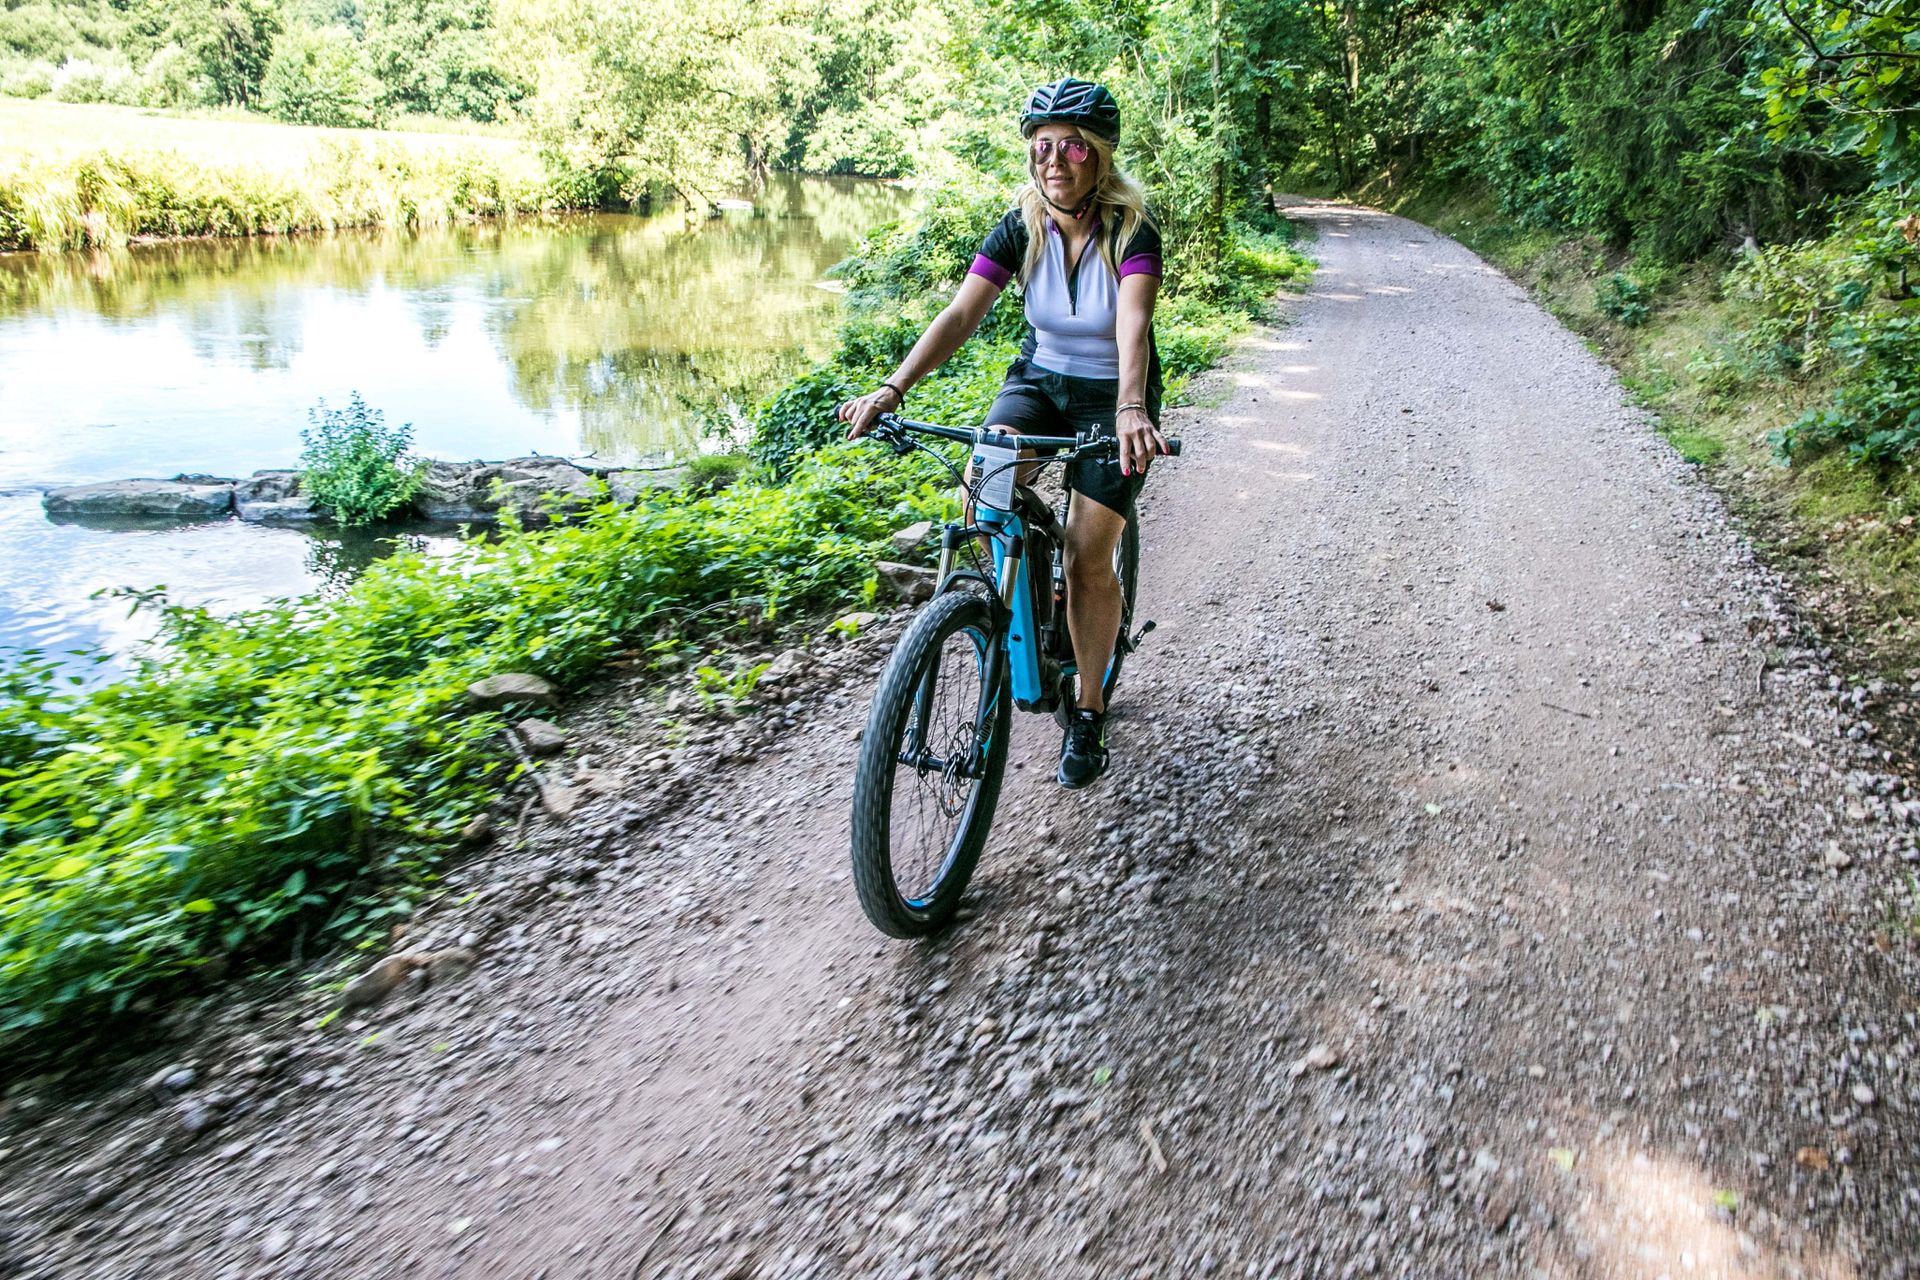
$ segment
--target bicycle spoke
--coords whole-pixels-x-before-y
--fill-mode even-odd
[[[894,789],[892,829],[894,874],[898,891],[910,901],[925,900],[937,887],[952,856],[978,777],[982,738],[980,729],[985,693],[982,677],[984,637],[965,629],[951,636],[930,664],[918,690],[908,741],[903,744]]]

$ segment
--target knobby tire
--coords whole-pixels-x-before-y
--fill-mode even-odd
[[[869,920],[885,934],[905,938],[928,935],[950,922],[985,844],[1001,788],[1011,732],[1011,695],[1005,678],[1003,647],[994,641],[993,611],[985,598],[964,590],[943,593],[923,608],[897,644],[880,679],[863,737],[854,788],[852,827],[853,876],[858,897]],[[952,672],[949,667],[963,658],[973,660],[980,687],[996,690],[985,715],[987,740],[977,776],[942,793],[935,778],[898,759],[915,726],[926,725]],[[957,822],[940,849],[913,845],[916,823],[896,822],[896,795],[901,787],[921,789],[907,793],[907,804],[929,799],[920,793],[932,786],[932,800],[944,816],[951,807]],[[928,883],[902,891],[900,871],[912,882],[928,878],[896,864],[933,855],[939,863]],[[969,727],[978,742],[980,713],[976,700]]]

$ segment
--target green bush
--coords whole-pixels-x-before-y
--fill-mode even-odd
[[[764,404],[756,413],[751,446],[752,457],[775,481],[788,478],[802,456],[845,435],[845,428],[834,420],[835,406],[860,391],[844,370],[830,364],[814,370],[794,380]]]
[[[806,172],[873,177],[897,177],[911,171],[912,160],[894,103],[851,112],[831,111],[822,116],[805,142],[801,166]]]
[[[1644,325],[1649,318],[1651,290],[1623,273],[1616,272],[1608,277],[1596,290],[1596,305],[1600,311],[1622,325],[1630,328]]]
[[[505,784],[493,715],[469,713],[462,691],[475,678],[505,670],[535,671],[571,688],[623,648],[709,642],[741,616],[778,617],[839,602],[871,580],[873,560],[893,528],[947,511],[944,477],[926,458],[899,459],[878,449],[838,448],[795,462],[788,485],[656,493],[631,509],[605,503],[580,524],[468,543],[448,558],[408,552],[375,565],[336,601],[289,601],[225,618],[156,600],[164,647],[138,659],[131,678],[92,692],[59,693],[45,664],[0,666],[0,1031],[17,1030],[98,1009],[123,1008],[144,989],[231,951],[268,946],[297,921],[321,939],[366,928],[372,911],[401,911],[435,854]],[[384,885],[384,906],[355,895]]]
[[[340,27],[315,28],[296,25],[285,30],[274,40],[272,55],[261,82],[262,101],[267,113],[292,124],[356,128],[376,126],[382,121],[382,88],[369,69],[364,52],[350,31]]]
[[[742,453],[697,454],[686,463],[684,483],[689,490],[703,494],[716,493],[733,485],[743,477],[752,462],[752,457]]]
[[[1920,460],[1920,313],[1873,312],[1839,328],[1829,341],[1837,367],[1845,371],[1835,388],[1829,406],[1809,411],[1769,436],[1779,459],[1795,463],[1841,449],[1851,462],[1885,472]]]
[[[369,408],[356,391],[344,410],[329,409],[323,400],[308,414],[312,425],[301,432],[305,447],[300,459],[302,491],[318,506],[325,507],[337,523],[352,528],[385,519],[407,505],[417,490],[425,463],[407,454],[413,438],[411,424],[387,428],[381,411]]]

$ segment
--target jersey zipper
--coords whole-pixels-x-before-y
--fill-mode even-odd
[[[1070,315],[1077,316],[1077,282],[1078,272],[1088,247],[1092,242],[1093,236],[1091,232],[1081,246],[1073,261],[1069,265],[1067,271],[1067,289],[1070,306]]]

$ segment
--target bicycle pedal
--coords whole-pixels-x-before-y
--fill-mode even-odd
[[[1157,623],[1152,620],[1147,620],[1128,642],[1129,649],[1136,648],[1142,639],[1155,630]]]

